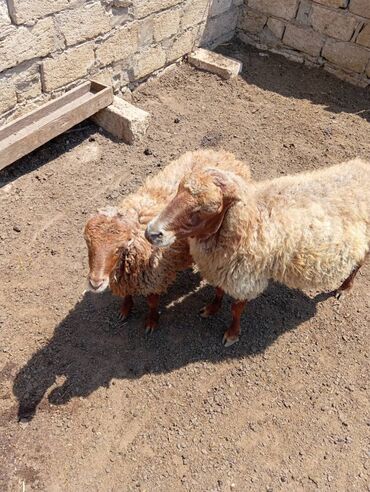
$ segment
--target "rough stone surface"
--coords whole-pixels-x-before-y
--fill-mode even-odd
[[[17,101],[16,93],[15,88],[13,84],[6,80],[0,80],[0,114],[5,112],[11,109],[16,105]]]
[[[84,45],[80,47],[72,49],[52,59],[47,60],[42,63],[42,77],[43,87],[46,92],[52,91],[67,84],[85,76],[94,63],[94,51],[92,45]]]
[[[357,43],[370,48],[370,23],[366,25],[365,25],[363,29],[358,36],[357,41]]]
[[[209,0],[192,0],[194,1],[188,2],[184,9],[181,21],[181,25],[183,29],[194,26],[199,23],[207,19],[209,12]]]
[[[235,8],[221,15],[207,20],[203,33],[201,43],[203,45],[217,45],[217,44],[232,38],[234,34],[238,19],[238,15],[239,11]]]
[[[242,64],[240,61],[200,48],[189,55],[188,60],[192,65],[200,69],[214,73],[225,79],[229,79],[237,76],[242,71]]]
[[[268,15],[271,15],[289,20],[293,19],[295,16],[297,11],[298,1],[296,0],[273,0],[275,1],[267,0],[248,0],[248,7],[264,13]]]
[[[35,64],[30,67],[30,68],[19,73],[14,75],[12,79],[14,85],[16,89],[17,98],[18,102],[22,102],[26,100],[35,98],[41,95],[41,82],[39,66],[36,62]]]
[[[138,25],[137,23],[127,26],[116,32],[99,46],[96,51],[96,55],[98,62],[104,66],[116,61],[123,60],[132,55],[138,50]]]
[[[144,77],[148,75],[158,69],[164,66],[166,62],[166,52],[159,46],[151,48],[145,52],[141,52],[138,56],[137,62],[134,68],[134,73],[135,79],[139,79]]]
[[[370,52],[365,49],[347,42],[335,41],[331,39],[328,39],[323,49],[322,56],[329,61],[345,69],[353,71],[357,73],[362,73],[364,70],[370,58]]]
[[[139,35],[139,46],[141,47],[145,47],[150,45],[153,43],[154,33],[154,19],[151,17],[145,19],[140,22]]]
[[[268,21],[267,25],[270,30],[276,37],[276,38],[281,39],[283,35],[285,24],[281,21],[277,19],[271,18]]]
[[[296,16],[296,20],[300,23],[304,25],[309,25],[310,23],[310,15],[312,7],[312,3],[311,0],[302,0],[299,5],[298,11]]]
[[[0,0],[0,29],[2,29],[2,28],[10,25],[11,21],[9,16],[8,11],[6,0]]]
[[[18,24],[28,23],[35,19],[41,18],[47,15],[58,12],[69,6],[69,0],[8,0],[10,14],[14,22]]]
[[[257,33],[261,31],[265,25],[267,21],[267,16],[258,12],[250,10],[246,10],[243,14],[239,22],[238,23],[238,27],[252,34]]]
[[[109,31],[110,27],[110,23],[109,19],[100,3],[90,4],[84,5],[79,8],[75,8],[56,15],[56,21],[59,28],[65,39],[68,46],[73,45],[82,41],[91,39],[101,34]]]
[[[170,37],[178,32],[180,23],[180,9],[171,10],[157,16],[154,21],[154,39],[157,43],[165,39]]]
[[[370,79],[370,60],[367,66],[366,73],[367,77],[369,77]]]
[[[185,54],[190,53],[194,49],[194,45],[196,37],[195,31],[190,30],[183,33],[177,37],[174,41],[172,45],[167,51],[167,62],[171,62],[181,57]]]
[[[145,134],[149,125],[150,119],[150,114],[134,106],[128,102],[116,96],[115,96],[112,104],[95,114],[92,119],[95,123],[103,128],[108,132],[127,143],[132,144],[141,139]]]
[[[232,4],[232,0],[213,0],[210,4],[209,15],[213,17],[213,16],[217,16],[225,12],[230,8]]]
[[[315,2],[326,6],[334,7],[343,8],[347,7],[349,0],[315,0]]]
[[[0,42],[0,72],[8,68],[13,67],[24,61],[37,57],[45,56],[60,46],[56,34],[52,18],[47,18],[39,21],[36,25],[31,28],[21,27],[4,38]]]
[[[358,15],[368,18],[370,18],[370,1],[368,0],[352,0],[350,1],[349,10],[352,12]]]
[[[335,11],[321,6],[313,5],[311,16],[312,27],[316,30],[328,36],[345,41],[349,41],[353,34],[356,26],[358,22],[356,18],[349,14],[343,13],[339,11]]]
[[[137,2],[135,9],[135,16],[139,18],[145,17],[153,13],[161,11],[178,4],[182,2],[182,0],[141,0]]]
[[[311,29],[300,27],[291,24],[286,27],[286,29],[284,34],[283,43],[295,49],[303,52],[312,56],[317,56],[319,55],[324,42],[324,38],[321,34],[317,33]]]

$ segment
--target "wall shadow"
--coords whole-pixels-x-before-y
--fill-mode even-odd
[[[89,120],[81,123],[69,130],[51,140],[42,146],[16,161],[12,164],[0,171],[0,188],[1,188],[22,176],[34,171],[65,153],[71,150],[86,140],[93,137],[99,130],[98,126]]]
[[[146,374],[160,374],[167,373],[197,361],[216,363],[229,359],[251,357],[263,351],[283,333],[296,328],[315,315],[318,303],[327,299],[331,294],[324,294],[311,298],[299,291],[289,289],[281,285],[271,284],[264,294],[249,304],[243,319],[241,340],[238,344],[226,349],[221,344],[222,335],[229,322],[230,310],[230,299],[226,300],[222,310],[216,317],[205,320],[200,319],[196,312],[212,297],[213,290],[209,287],[203,287],[194,292],[194,287],[200,279],[191,272],[185,272],[169,294],[163,300],[165,304],[170,306],[162,311],[160,330],[153,335],[145,336],[143,326],[144,302],[139,302],[138,310],[126,324],[122,325],[117,314],[119,299],[112,297],[109,293],[95,296],[87,292],[83,298],[56,328],[50,341],[32,356],[25,366],[18,372],[14,382],[13,391],[19,403],[18,419],[32,419],[39,404],[46,394],[49,402],[60,406],[75,397],[86,397],[102,386],[108,387],[112,379],[137,379]],[[185,295],[181,301],[171,305],[173,300]],[[56,379],[61,377],[63,382],[55,386]]]
[[[370,122],[370,88],[361,89],[339,79],[320,68],[310,68],[303,64],[296,63],[288,60],[281,55],[261,51],[234,38],[233,42],[218,46],[216,50],[224,55],[233,57],[243,62],[242,78],[247,82],[269,91],[275,92],[286,97],[309,100],[314,104],[322,106],[328,111],[335,113],[349,113],[358,115]]]

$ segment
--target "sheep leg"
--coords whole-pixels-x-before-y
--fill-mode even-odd
[[[229,328],[225,333],[223,339],[223,346],[228,347],[235,343],[239,340],[240,332],[240,319],[247,301],[240,301],[233,303],[232,308],[232,322]]]
[[[354,280],[357,274],[363,263],[362,263],[355,267],[355,268],[349,276],[335,292],[335,298],[340,299],[343,294],[344,291],[348,291],[352,289]]]
[[[221,306],[223,297],[224,295],[224,291],[220,288],[217,287],[215,292],[215,296],[212,302],[212,303],[209,304],[203,307],[200,312],[200,316],[203,318],[206,318],[213,315],[217,313]]]
[[[121,321],[126,321],[130,314],[132,310],[133,306],[133,300],[131,295],[128,295],[123,298],[120,309],[120,313],[119,317]]]
[[[145,331],[147,334],[152,332],[156,329],[158,325],[159,315],[158,307],[160,299],[160,296],[157,294],[152,294],[147,296],[147,300],[149,311],[145,323]]]

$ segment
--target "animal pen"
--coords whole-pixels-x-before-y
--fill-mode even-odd
[[[118,205],[134,199],[146,179],[164,175],[162,186],[178,186],[166,167],[194,150],[209,156],[225,151],[250,168],[252,180],[258,182],[301,172],[319,170],[357,157],[370,161],[370,2],[366,0],[90,0],[0,0],[0,278],[0,490],[43,490],[156,491],[365,490],[368,485],[367,440],[368,391],[369,261],[358,272],[351,294],[340,299],[315,290],[297,290],[274,282],[246,306],[239,343],[225,348],[220,341],[230,321],[232,301],[227,295],[215,317],[203,319],[197,313],[214,298],[214,290],[188,262],[184,252],[176,277],[158,299],[135,296],[133,306],[109,292],[94,294],[85,290],[89,264],[83,230],[98,208],[108,217]],[[145,204],[148,217],[162,210],[150,201]],[[144,248],[146,219],[144,211],[140,229]]]

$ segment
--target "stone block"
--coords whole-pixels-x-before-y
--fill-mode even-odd
[[[16,89],[17,98],[18,102],[22,102],[26,100],[35,98],[41,95],[41,84],[40,71],[38,63],[36,63],[29,68],[19,73],[16,73],[12,79],[14,85]]]
[[[184,0],[140,0],[136,2],[135,11],[135,18],[142,18],[154,13],[161,11],[176,5],[182,2]]]
[[[31,28],[21,27],[4,38],[0,40],[0,72],[4,70],[15,66],[27,60],[37,57],[43,57],[61,46],[57,37],[52,18],[47,18],[39,21]]]
[[[205,45],[214,44],[215,41],[222,42],[233,37],[237,23],[238,19],[238,15],[239,11],[235,8],[230,10],[223,14],[219,16],[208,19],[203,32],[202,39],[202,44]]]
[[[189,27],[192,27],[207,19],[209,12],[209,0],[192,0],[188,2],[184,8],[182,17],[181,22],[182,29],[185,29]]]
[[[50,14],[58,12],[69,6],[69,0],[8,0],[9,9],[11,17],[16,24],[28,23],[33,20],[38,19]]]
[[[370,52],[367,50],[351,43],[332,40],[333,39],[328,39],[326,42],[322,52],[323,57],[330,62],[342,68],[353,71],[361,74],[365,69],[370,58]]]
[[[166,61],[166,53],[161,46],[156,46],[138,54],[136,65],[134,67],[134,75],[135,79],[139,79],[144,77],[161,68],[165,65]]]
[[[281,39],[283,35],[284,31],[285,25],[282,21],[273,18],[269,18],[267,25],[270,30],[276,37],[276,38]]]
[[[324,42],[324,37],[320,34],[308,28],[300,27],[293,25],[287,25],[284,35],[283,39],[283,43],[299,51],[301,51],[307,54],[315,57],[319,55]]]
[[[140,22],[139,33],[139,46],[141,47],[145,47],[149,46],[153,43],[154,31],[154,20],[152,17],[148,17]]]
[[[370,23],[368,24],[366,24],[359,34],[357,38],[357,43],[367,47],[370,48]]]
[[[368,0],[351,0],[349,6],[349,11],[353,13],[366,18],[370,18],[370,1]]]
[[[138,49],[138,41],[139,27],[137,22],[124,27],[119,30],[114,32],[114,34],[105,40],[97,47],[96,52],[97,61],[102,65],[108,65],[114,62],[126,59],[134,54]]]
[[[0,114],[5,112],[13,108],[17,104],[17,100],[15,88],[13,84],[9,81],[5,79],[0,80]]]
[[[256,10],[267,15],[270,15],[286,19],[287,20],[292,20],[296,16],[298,5],[298,0],[248,0],[248,7],[252,9]]]
[[[145,134],[149,125],[150,119],[150,114],[134,106],[128,102],[116,96],[115,96],[112,104],[95,114],[92,119],[95,123],[103,128],[108,132],[119,139],[129,144],[132,144],[140,140]]]
[[[174,41],[172,45],[167,51],[167,63],[172,62],[180,58],[184,55],[190,53],[194,48],[195,41],[196,35],[194,31],[189,30],[184,32],[177,37]]]
[[[178,32],[180,23],[180,9],[175,9],[164,13],[157,16],[154,20],[154,39],[157,43],[172,36]]]
[[[267,21],[267,16],[258,12],[250,10],[245,10],[242,15],[238,23],[238,28],[245,31],[249,33],[255,34],[261,32]]]
[[[58,27],[65,39],[68,47],[82,41],[92,39],[101,34],[109,31],[111,27],[110,24],[110,19],[103,8],[100,3],[95,3],[91,4],[85,4],[80,7],[65,11],[55,16]]]
[[[304,25],[310,25],[310,17],[312,5],[312,1],[310,0],[301,0],[296,17],[297,22]]]
[[[349,41],[354,33],[356,26],[358,22],[357,19],[348,13],[344,13],[316,5],[312,5],[311,22],[313,29],[333,38],[345,41]]]
[[[218,75],[225,79],[235,78],[242,70],[242,64],[240,61],[200,48],[199,48],[188,56],[189,63],[198,68]]]
[[[9,16],[7,4],[6,0],[0,0],[0,29],[5,28],[5,27],[10,25],[11,23],[11,21]]]
[[[331,7],[344,8],[348,6],[349,0],[315,0],[315,2],[320,4],[323,5]]]
[[[54,58],[46,60],[41,64],[42,74],[42,79],[43,87],[46,92],[49,92],[66,85],[74,81],[87,75],[88,72],[94,64],[94,50],[92,45],[83,45],[79,47],[74,48]]]
[[[213,0],[210,2],[209,15],[212,17],[217,16],[229,10],[232,4],[232,0]]]

